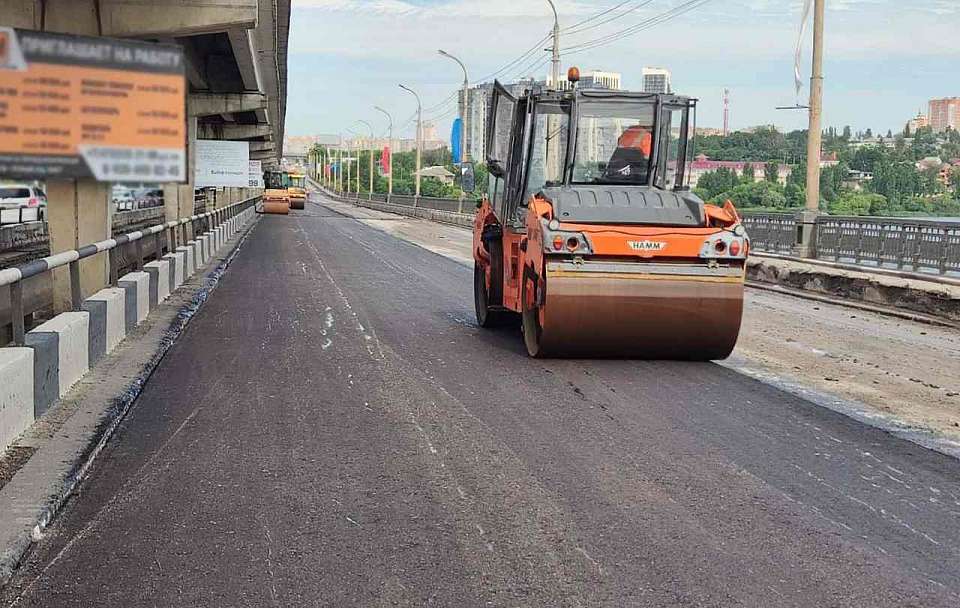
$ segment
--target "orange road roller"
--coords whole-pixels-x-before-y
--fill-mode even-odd
[[[290,206],[290,199],[286,189],[265,189],[263,196],[262,211],[266,214],[281,214],[285,215],[289,214]]]
[[[289,177],[290,185],[287,189],[290,201],[290,208],[297,210],[304,210],[307,194],[305,180],[305,174],[297,173],[289,173]]]
[[[488,192],[476,212],[473,234],[475,307],[478,324],[488,328],[519,319],[527,352],[534,357],[597,357],[695,360],[723,359],[733,351],[741,325],[746,260],[751,244],[732,202],[721,207],[706,204],[689,190],[689,162],[693,155],[696,100],[684,96],[578,89],[560,91],[535,88],[515,97],[496,82],[488,113],[486,159],[490,177]]]

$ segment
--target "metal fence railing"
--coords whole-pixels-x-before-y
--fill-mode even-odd
[[[23,345],[25,337],[25,315],[37,311],[25,309],[23,283],[61,267],[68,266],[72,309],[77,311],[81,310],[83,299],[80,277],[80,261],[104,252],[109,256],[110,283],[115,286],[121,271],[127,268],[142,270],[145,262],[149,260],[158,260],[166,253],[174,250],[180,245],[185,244],[194,236],[208,231],[256,204],[260,197],[253,197],[229,206],[173,221],[163,223],[70,250],[60,252],[13,267],[0,270],[0,288],[9,288],[9,320],[1,320],[2,324],[12,323],[12,336],[14,345]]]
[[[744,226],[749,236],[752,250],[783,254],[791,254],[796,242],[796,220],[793,215],[782,213],[743,213],[742,217]]]
[[[946,274],[960,272],[960,223],[903,218],[821,216],[817,222],[816,247],[817,258],[885,268]]]
[[[901,270],[930,274],[953,275],[960,274],[960,219],[956,222],[904,218],[853,217],[820,215],[814,226],[815,259],[872,267]],[[798,241],[801,221],[795,213],[757,213],[744,210],[741,214],[754,251],[788,256],[793,255]],[[374,194],[371,200],[399,205],[472,214],[475,206],[468,200],[460,201],[456,199]],[[345,200],[357,200],[357,193],[339,194]],[[368,199],[367,195],[360,194],[360,199]]]
[[[45,219],[46,211],[43,207],[22,207],[14,209],[0,209],[0,226],[11,225],[42,221]]]

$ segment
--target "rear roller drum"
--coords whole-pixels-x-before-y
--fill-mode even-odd
[[[479,325],[485,328],[490,328],[502,326],[506,322],[508,313],[507,311],[491,308],[489,295],[487,287],[486,274],[485,270],[475,263],[474,274],[474,294],[476,318]]]
[[[534,279],[528,277],[525,281],[521,297],[522,315],[522,331],[526,348],[531,357],[538,358],[546,356],[541,344],[543,335],[543,308],[535,304]]]

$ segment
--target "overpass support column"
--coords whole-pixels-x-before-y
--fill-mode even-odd
[[[109,184],[97,182],[91,179],[49,181],[46,185],[48,198],[48,223],[51,253],[56,253],[110,238],[112,234],[112,206]],[[80,261],[80,279],[83,298],[92,295],[109,283],[109,258],[105,252]],[[54,308],[57,313],[71,310],[71,287],[68,267],[62,267],[53,271]]]

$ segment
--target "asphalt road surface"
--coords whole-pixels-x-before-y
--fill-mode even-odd
[[[18,606],[889,606],[958,606],[960,598],[960,463],[712,363],[534,360],[526,357],[517,329],[482,331],[472,318],[471,269],[312,202],[304,213],[263,217],[212,296],[159,367],[134,409],[74,500],[38,546],[2,600]]]

